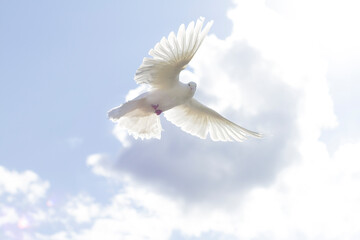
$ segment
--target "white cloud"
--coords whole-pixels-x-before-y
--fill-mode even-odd
[[[113,162],[111,158],[106,154],[93,154],[87,157],[86,164],[90,167],[91,167],[93,172],[97,175],[107,177],[107,178],[122,179],[116,172],[111,171],[112,166]]]
[[[131,146],[131,140],[128,133],[125,129],[123,129],[118,125],[116,125],[113,130],[113,133],[115,136],[121,143],[124,148],[127,148]]]
[[[109,239],[116,239],[117,235],[127,239],[169,239],[175,232],[179,232],[182,236],[197,237],[201,239],[211,232],[215,232],[235,239],[356,239],[360,232],[356,225],[360,220],[360,209],[358,205],[360,198],[360,191],[357,187],[360,183],[360,165],[357,160],[360,153],[360,143],[344,145],[336,151],[333,157],[329,155],[324,144],[318,141],[314,141],[306,146],[302,154],[302,161],[287,168],[279,174],[275,182],[268,187],[255,187],[242,198],[228,206],[204,203],[200,205],[190,205],[180,200],[172,198],[161,193],[157,193],[141,184],[125,181],[123,190],[113,197],[110,204],[102,206],[101,210],[102,214],[94,222],[92,226],[79,233],[71,233],[71,240],[76,235],[78,239],[96,239],[101,236],[105,236]]]
[[[69,233],[66,231],[63,231],[59,232],[49,235],[38,233],[35,234],[36,239],[43,240],[67,240],[72,239],[69,237]]]
[[[0,231],[0,239],[33,239],[28,231],[30,231],[46,221],[48,221],[46,209],[41,209],[42,201],[46,196],[47,191],[50,185],[49,182],[42,180],[35,172],[27,170],[23,172],[13,171],[9,170],[2,166],[0,166],[0,224],[2,231]]]
[[[360,152],[359,144],[344,146],[338,150],[333,158],[329,156],[324,144],[319,142],[311,149],[317,151],[304,155],[302,164],[290,167],[280,175],[276,183],[270,188],[254,189],[248,196],[243,206],[244,212],[243,218],[248,220],[243,223],[245,237],[254,238],[271,233],[273,234],[273,239],[293,239],[300,235],[305,239],[356,239],[360,232],[356,225],[359,220],[360,209],[357,203],[360,199],[360,190],[356,187],[359,183],[360,165],[354,159],[358,158]]]
[[[0,226],[5,225],[3,224],[15,223],[17,222],[19,218],[17,213],[15,209],[7,206],[5,207],[0,205]]]
[[[92,240],[105,238],[109,240],[116,239],[155,239],[159,240],[164,239],[169,239],[175,230],[179,230],[186,234],[191,235],[200,236],[202,231],[208,230],[209,226],[216,229],[215,225],[221,224],[221,221],[225,219],[225,216],[215,211],[209,220],[204,221],[203,216],[204,212],[189,208],[183,211],[181,202],[175,201],[164,196],[155,193],[141,186],[136,186],[132,184],[132,186],[126,186],[121,192],[114,196],[109,204],[101,206],[99,213],[91,226],[82,230],[78,231],[59,232],[49,236],[45,235],[37,235],[42,239],[83,239]],[[86,205],[87,200],[76,206]],[[78,199],[80,203],[85,198]]]
[[[80,194],[66,203],[65,210],[68,215],[72,216],[75,220],[76,222],[81,223],[89,222],[91,221],[93,217],[98,216],[100,209],[99,205],[96,203],[94,201],[91,197],[83,194]]]
[[[12,195],[23,194],[28,201],[33,202],[37,201],[44,196],[50,184],[46,181],[41,180],[34,172],[30,171],[26,171],[21,173],[14,171],[10,171],[0,165],[0,196],[5,194],[10,195],[10,200]]]
[[[334,110],[337,116],[339,124],[337,128],[323,132],[322,140],[327,143],[333,153],[339,144],[356,140],[360,133],[358,126],[359,113],[353,103],[358,102],[358,95],[360,72],[356,64],[360,61],[360,35],[359,31],[355,31],[357,22],[360,22],[360,15],[357,13],[360,6],[359,2],[355,0],[347,0],[343,1],[335,0],[318,0],[314,1],[308,0],[301,1],[293,0],[286,1],[278,0],[270,0],[265,2],[270,8],[275,10],[279,15],[283,16],[291,22],[294,29],[302,31],[307,41],[311,43],[313,48],[328,60],[327,67],[327,78],[331,96],[334,102]]]

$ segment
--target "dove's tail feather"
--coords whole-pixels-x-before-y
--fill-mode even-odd
[[[162,129],[159,116],[158,116],[152,111],[148,111],[148,109],[143,108],[144,104],[142,103],[143,99],[136,99],[127,102],[120,106],[112,109],[108,112],[108,116],[111,121],[117,122],[120,128],[125,129],[136,139],[138,138],[145,139],[155,138],[160,139],[161,137],[161,131]]]
[[[161,137],[161,133],[162,129],[159,116],[153,113],[151,113],[151,114],[139,116],[134,116],[126,117],[126,116],[119,119],[118,123],[120,127],[127,130],[129,134],[133,136],[136,140],[137,138],[146,139],[155,138],[160,139]]]

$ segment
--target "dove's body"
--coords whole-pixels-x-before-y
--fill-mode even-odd
[[[178,82],[170,88],[166,89],[154,89],[144,93],[140,95],[134,99],[126,103],[119,107],[110,110],[108,114],[111,119],[118,119],[122,117],[130,116],[135,117],[145,116],[149,114],[156,113],[156,110],[163,112],[173,108],[180,105],[184,104],[192,98],[195,92],[195,88],[186,84],[180,83],[182,82]],[[135,112],[133,111],[138,110]]]
[[[180,83],[182,82],[176,82],[178,83],[168,89],[163,90],[161,89],[155,89],[147,93],[145,97],[146,101],[147,104],[152,105],[157,105],[159,106],[155,109],[158,109],[164,112],[177,106],[183,104],[192,98],[195,92],[196,91],[192,91],[190,87],[186,84]]]
[[[161,138],[161,123],[158,115],[164,112],[167,119],[185,131],[201,138],[206,138],[207,134],[215,141],[242,141],[249,135],[260,137],[261,135],[255,132],[250,131],[237,125],[226,119],[213,110],[200,103],[193,98],[196,90],[196,83],[192,82],[185,84],[179,81],[179,74],[186,66],[190,61],[200,46],[211,26],[212,22],[208,23],[202,31],[203,19],[200,17],[195,26],[194,22],[190,23],[187,29],[181,24],[177,36],[171,31],[168,39],[164,38],[148,53],[154,58],[144,58],[142,65],[136,72],[135,81],[139,84],[150,84],[153,89],[109,111],[108,115],[111,120],[118,122],[119,126],[125,129],[136,138]]]

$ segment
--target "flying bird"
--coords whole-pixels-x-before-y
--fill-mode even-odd
[[[135,138],[147,139],[154,138],[160,139],[162,129],[159,116],[164,112],[165,118],[186,132],[193,135],[205,139],[209,134],[212,141],[236,141],[240,142],[246,139],[247,135],[260,138],[261,134],[246,129],[228,120],[215,111],[202,104],[193,97],[196,91],[197,86],[195,82],[183,83],[179,81],[179,74],[185,68],[199,48],[212,25],[213,21],[208,22],[203,29],[204,18],[200,17],[196,23],[191,22],[186,29],[184,23],[180,27],[176,36],[172,31],[167,38],[163,37],[149,52],[150,57],[145,57],[141,65],[137,70],[134,78],[137,84],[146,84],[150,86],[150,90],[127,102],[120,106],[113,108],[107,113],[110,120],[117,122],[120,127],[125,129]]]

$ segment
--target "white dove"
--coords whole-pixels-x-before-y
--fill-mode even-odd
[[[209,30],[212,25],[213,21],[208,22],[202,31],[204,18],[200,17],[195,24],[191,21],[186,30],[184,24],[181,25],[176,36],[172,31],[167,38],[163,37],[160,42],[156,44],[154,48],[149,51],[150,58],[145,57],[141,65],[136,72],[135,78],[136,84],[147,84],[151,87],[150,91],[144,93],[120,106],[111,109],[108,113],[108,117],[113,121],[118,123],[120,127],[126,129],[129,134],[137,138],[145,139],[156,138],[160,139],[162,129],[159,116],[163,111],[167,120],[179,127],[184,131],[195,136],[205,139],[208,133],[213,141],[243,141],[248,136],[261,137],[261,134],[251,131],[239,126],[223,117],[215,111],[202,104],[193,98],[197,86],[195,82],[190,82],[186,84],[179,81],[179,74],[185,68],[199,48]]]

